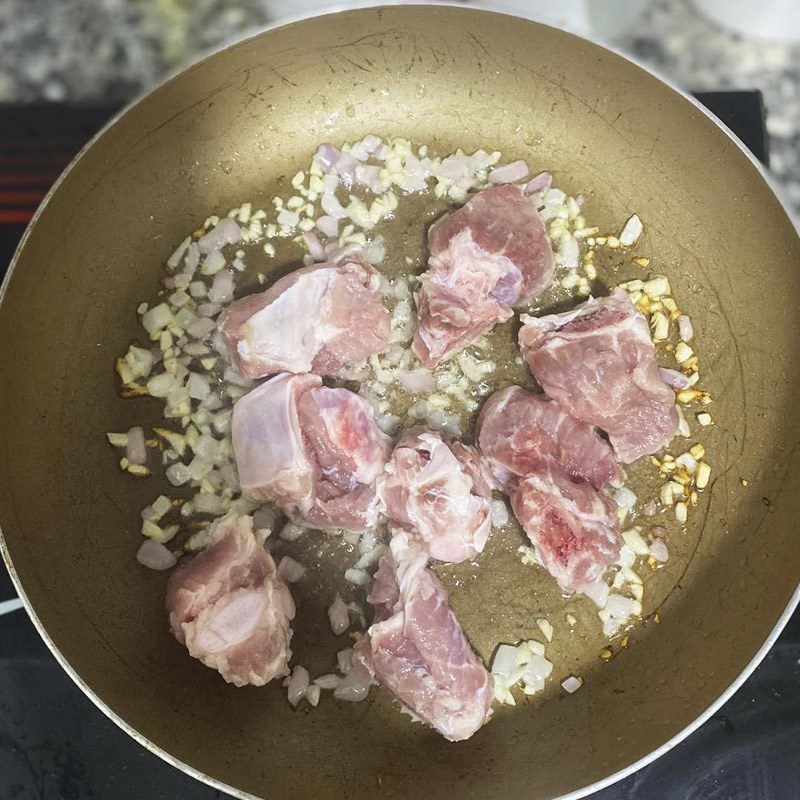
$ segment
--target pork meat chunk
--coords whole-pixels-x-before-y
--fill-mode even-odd
[[[375,484],[390,454],[390,440],[376,425],[372,408],[364,399],[349,390],[324,387],[319,376],[283,373],[262,384],[240,399],[234,407],[231,429],[234,453],[244,495],[260,502],[274,501],[296,521],[323,529],[338,528],[360,531],[376,524],[378,509]]]
[[[380,301],[378,291],[380,276],[360,254],[349,253],[340,260],[299,269],[280,279],[266,291],[244,297],[230,305],[219,318],[218,324],[226,343],[232,364],[243,377],[255,379],[282,372],[328,374],[387,349],[390,332],[390,314]]]
[[[413,344],[414,352],[426,366],[433,367],[513,315],[512,309],[544,291],[553,280],[554,260],[548,235],[533,203],[514,185],[505,185],[491,188],[477,194],[460,209],[432,226],[428,237],[430,253],[429,269],[421,277],[421,286],[417,295],[418,325]]]
[[[569,312],[541,317],[522,316],[523,326],[518,336],[523,356],[545,392],[576,418],[605,430],[620,460],[628,464],[643,455],[653,453],[664,447],[676,433],[679,421],[673,391],[663,381],[654,357],[654,348],[646,319],[633,305],[625,292],[617,289],[608,297],[589,300]]]
[[[405,432],[395,447],[379,485],[382,509],[391,522],[409,532],[426,547],[432,558],[455,563],[473,558],[482,551],[491,532],[490,498],[491,489],[479,455],[476,450],[456,440],[445,440],[440,433],[417,427]]]
[[[603,593],[602,577],[606,567],[618,560],[622,543],[615,506],[608,498],[587,483],[575,483],[558,468],[547,468],[514,483],[510,495],[513,511],[531,542],[543,567],[554,577],[564,592],[571,593],[579,592],[595,597]]]
[[[493,689],[491,676],[473,651],[449,605],[446,589],[438,578],[427,566],[427,552],[403,533],[398,533],[392,539],[391,554],[381,560],[374,585],[368,598],[375,608],[375,621],[356,644],[354,657],[372,676],[415,714],[450,741],[459,741],[471,737],[486,721],[492,701]]]
[[[184,644],[191,655],[219,672],[229,682],[239,686],[247,684],[260,685],[287,674],[292,632],[290,625],[295,613],[295,607],[287,585],[277,576],[274,561],[264,548],[264,534],[253,531],[252,517],[229,515],[212,523],[209,545],[206,550],[176,568],[170,577],[166,600],[171,630],[180,643]]]
[[[552,464],[560,466],[573,481],[586,481],[598,490],[607,484],[621,485],[622,476],[617,459],[610,445],[599,435],[594,427],[577,419],[566,412],[556,402],[516,386],[511,386],[492,395],[485,404],[479,417],[477,438],[479,450],[497,482],[507,490],[512,481],[543,469]]]
[[[294,375],[286,373],[276,376],[260,385],[238,400],[234,407],[231,424],[232,443],[242,490],[247,497],[260,502],[273,501],[283,508],[310,508],[314,505],[315,466],[305,444],[298,413],[298,401],[308,391],[322,386],[322,380],[316,375]]]
[[[305,520],[318,527],[340,527],[352,530],[364,530],[376,524],[378,511],[378,500],[376,494],[376,481],[383,471],[391,450],[391,440],[376,425],[372,408],[365,399],[347,389],[320,387],[308,391],[300,399],[298,405],[299,420],[307,450],[311,456],[315,474],[315,503],[308,509],[298,509],[299,515]]]

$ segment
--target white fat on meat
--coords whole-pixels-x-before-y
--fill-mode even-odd
[[[382,558],[368,599],[375,609],[375,621],[355,645],[353,663],[367,670],[372,678],[387,689],[420,719],[451,741],[466,740],[486,722],[493,696],[492,678],[472,649],[449,605],[446,589],[437,576],[428,568],[426,551],[401,532],[394,535],[391,544],[391,555]]]
[[[412,534],[427,548],[431,558],[454,563],[473,558],[483,550],[491,532],[491,489],[479,455],[475,449],[453,439],[444,439],[440,433],[417,427],[406,431],[394,449],[378,488],[382,510],[391,522]]]
[[[310,508],[314,499],[315,470],[305,446],[297,408],[298,399],[306,392],[323,384],[317,375],[294,375],[284,372],[255,388],[235,403],[231,423],[232,442],[242,491],[248,498],[261,502],[273,501],[282,507]]]
[[[679,422],[673,390],[664,382],[655,360],[653,344],[646,319],[634,306],[625,292],[617,289],[608,297],[589,300],[569,312],[541,317],[523,316],[519,339],[523,356],[543,390],[573,416],[606,431],[620,461],[629,463],[646,454],[654,453],[668,444],[677,431]]]
[[[429,269],[421,277],[421,286],[417,295],[418,325],[413,344],[414,352],[426,366],[433,367],[513,315],[514,307],[529,300],[544,291],[551,283],[554,271],[554,259],[547,231],[532,201],[517,186],[505,185],[488,189],[475,195],[460,209],[434,224],[430,229],[428,239],[430,254]]]
[[[277,575],[274,561],[264,548],[265,532],[253,530],[252,517],[229,515],[212,523],[209,532],[210,544],[204,551],[178,566],[171,574],[167,590],[166,602],[171,629],[177,640],[186,646],[191,655],[220,673],[227,681],[236,685],[263,685],[273,679],[287,674],[292,632],[290,625],[295,613],[295,606],[287,586]]]
[[[500,486],[506,489],[515,478],[523,478],[552,464],[559,465],[574,482],[586,481],[599,490],[608,483],[619,487],[622,481],[621,470],[613,450],[592,425],[582,422],[569,414],[554,401],[517,386],[511,386],[492,395],[484,405],[478,420],[477,442],[480,453]]]
[[[388,349],[391,330],[389,311],[382,305],[379,294],[380,276],[361,254],[349,252],[329,262],[299,269],[280,279],[266,291],[244,297],[230,305],[220,317],[218,323],[224,337],[231,361],[244,378],[256,379],[281,372],[330,374]]]
[[[605,495],[595,490],[589,483],[575,483],[556,466],[546,468],[514,483],[510,492],[512,509],[536,551],[539,562],[556,580],[563,591],[570,593],[582,593],[595,597],[606,568],[618,560],[622,543],[615,506]]]
[[[334,528],[362,531],[376,524],[379,509],[374,483],[383,470],[390,453],[391,441],[376,425],[372,408],[367,401],[349,390],[324,387],[317,375],[294,375],[286,373],[272,378],[238,400],[234,407],[231,427],[233,448],[243,493],[249,498],[261,502],[275,502],[295,521],[323,529]]]

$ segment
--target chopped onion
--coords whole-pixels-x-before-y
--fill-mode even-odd
[[[501,644],[498,647],[492,662],[491,670],[494,675],[509,675],[517,666],[517,647],[506,644]]]
[[[345,580],[355,585],[362,586],[366,586],[370,581],[370,575],[363,570],[350,568],[345,571]]]
[[[619,508],[623,508],[629,510],[635,507],[637,500],[637,496],[633,491],[626,487],[622,487],[614,493],[614,500]]]
[[[432,391],[436,389],[436,380],[433,374],[427,370],[421,368],[402,374],[400,378],[400,383],[406,391],[415,393],[428,392]]]
[[[376,165],[358,165],[355,170],[355,177],[357,182],[367,188],[374,193],[378,194],[386,190],[386,185],[380,176],[381,168]]]
[[[224,504],[221,497],[213,494],[205,493],[199,493],[194,496],[193,501],[194,508],[197,513],[205,513],[216,516],[223,514],[225,510]]]
[[[524,188],[524,194],[529,195],[539,192],[546,191],[551,188],[553,179],[552,175],[548,172],[540,172],[528,182]]]
[[[586,585],[582,589],[582,593],[594,602],[597,606],[601,608],[605,606],[610,590],[607,584],[603,581],[599,579],[594,582]]]
[[[659,372],[661,377],[665,384],[675,389],[681,390],[691,387],[691,382],[689,378],[676,370],[667,368],[659,367]]]
[[[529,174],[529,169],[527,163],[523,160],[519,160],[494,169],[488,175],[489,182],[496,184],[516,183],[525,180]]]
[[[570,676],[561,683],[561,686],[569,693],[573,693],[577,691],[583,684],[583,680],[580,678],[574,676]]]
[[[325,260],[325,255],[324,248],[315,234],[311,232],[306,232],[301,235],[311,256],[312,256],[314,260],[319,262]]]
[[[280,538],[287,541],[294,541],[300,538],[306,531],[306,529],[292,522],[287,522],[281,530],[279,534]]]
[[[359,163],[351,154],[342,152],[339,157],[334,166],[335,171],[337,172],[346,186],[351,188],[356,177],[356,173]]]
[[[321,233],[330,238],[334,238],[338,236],[338,220],[332,216],[326,215],[322,215],[316,221],[316,227]]]
[[[214,303],[205,303],[198,306],[196,310],[199,316],[212,317],[217,315],[221,310],[221,305]],[[224,352],[224,349],[220,352]]]
[[[166,470],[165,474],[170,483],[176,486],[182,485],[188,481],[190,476],[187,466],[184,464],[179,462],[169,466]]]
[[[678,327],[681,340],[685,342],[691,341],[694,335],[693,326],[689,317],[685,315],[680,315],[677,320]]]
[[[643,231],[643,226],[641,221],[637,214],[633,214],[626,222],[618,238],[620,242],[623,246],[631,246],[636,242]]]
[[[226,217],[218,222],[216,226],[198,240],[197,244],[201,253],[207,254],[219,250],[224,246],[228,244],[234,244],[240,241],[241,237],[241,232],[240,228],[235,221],[231,218]]]
[[[657,507],[655,499],[650,499],[642,506],[641,511],[644,516],[650,517],[655,515],[657,511]]]
[[[352,666],[353,650],[352,648],[346,648],[337,652],[337,662],[338,668],[345,676],[350,671]]]
[[[381,264],[384,260],[386,256],[386,249],[385,242],[382,236],[377,236],[366,244],[363,249],[364,255],[368,262],[374,265]]]
[[[650,545],[649,552],[652,557],[658,561],[663,563],[667,561],[669,556],[666,544],[659,538],[656,538]]]
[[[341,154],[336,147],[329,143],[322,143],[319,147],[313,158],[313,159],[325,173],[330,172],[334,167],[338,161]]]
[[[303,667],[298,665],[294,667],[290,678],[288,684],[287,694],[289,703],[294,707],[298,705],[301,699],[304,697],[309,686],[310,678],[308,671]]]
[[[283,209],[277,216],[277,224],[291,228],[295,228],[298,224],[300,218],[298,214],[287,209]]]
[[[647,543],[636,528],[624,531],[621,535],[626,545],[638,556],[649,555],[649,549]]]
[[[490,503],[490,507],[492,526],[497,528],[502,527],[508,523],[509,519],[508,507],[503,500],[494,500]]]
[[[220,271],[225,265],[226,261],[220,250],[212,250],[205,258],[200,272],[205,275],[213,275]]]
[[[358,702],[362,701],[367,697],[370,686],[370,680],[360,671],[353,670],[339,684],[333,691],[335,699],[351,702]]]
[[[318,686],[321,689],[328,690],[332,690],[339,686],[342,680],[339,676],[332,673],[318,677],[314,680],[314,684]]]
[[[322,209],[328,216],[338,220],[348,217],[348,212],[340,203],[334,194],[330,193],[323,193],[320,201]]]
[[[138,465],[145,465],[147,458],[143,429],[139,426],[134,426],[128,432],[128,440],[126,448],[126,457],[131,464]]]
[[[194,399],[203,400],[211,394],[211,388],[209,379],[205,376],[197,373],[191,373],[187,382],[187,388],[189,392],[189,396]]]
[[[193,338],[199,340],[207,338],[216,328],[216,322],[208,317],[201,316],[185,330]]]
[[[567,269],[577,269],[579,262],[579,248],[578,241],[572,236],[568,236],[563,242],[559,251],[561,259],[561,266]]]
[[[288,583],[294,583],[301,579],[305,573],[305,567],[289,556],[284,556],[281,560],[277,568],[277,576]]]
[[[603,631],[606,636],[612,636],[616,634],[629,617],[636,615],[641,613],[641,603],[634,599],[612,592],[609,596],[604,609],[599,610],[598,614],[603,623]]]
[[[340,635],[346,631],[349,627],[349,615],[347,606],[337,593],[333,602],[328,610],[328,615],[332,630],[335,635]]]
[[[149,334],[153,334],[164,329],[168,325],[172,322],[173,317],[172,312],[167,304],[162,303],[147,311],[142,317],[141,321],[143,326]]]
[[[147,539],[142,544],[137,552],[136,558],[140,564],[150,569],[157,570],[165,570],[174,566],[178,562],[170,550],[162,544],[151,539]]]
[[[159,397],[163,398],[168,396],[171,392],[180,387],[180,381],[173,375],[169,373],[162,373],[153,377],[148,381],[147,386],[148,393],[154,397]]]
[[[213,303],[225,304],[229,302],[233,299],[234,285],[234,278],[231,272],[226,270],[217,273],[214,277],[211,288],[208,294],[208,299]]]
[[[545,618],[540,618],[536,620],[538,626],[548,642],[552,641],[554,630],[552,624]]]
[[[316,707],[318,704],[320,699],[321,689],[319,685],[313,684],[307,688],[305,693],[305,697],[308,702],[312,707]]]

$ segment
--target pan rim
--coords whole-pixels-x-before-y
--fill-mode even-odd
[[[0,287],[0,310],[14,271],[31,232],[53,196],[76,164],[101,136],[132,109],[166,84],[195,66],[219,54],[272,31],[307,20],[353,11],[399,7],[448,8],[465,12],[478,11],[519,19],[560,32],[602,48],[658,80],[697,109],[726,135],[756,170],[777,201],[780,209],[800,239],[800,219],[790,213],[775,180],[734,132],[695,98],[656,70],[600,38],[591,38],[535,19],[520,17],[483,2],[468,6],[456,0],[435,0],[431,2],[409,2],[394,0],[376,3],[371,0],[359,0],[353,4],[333,6],[283,18],[271,24],[247,29],[235,40],[207,50],[169,72],[164,78],[140,93],[115,114],[75,155],[47,193],[28,224],[13,254]],[[63,669],[83,693],[101,712],[138,743],[170,765],[199,781],[242,800],[264,800],[215,778],[182,761],[151,741],[115,712],[81,677],[55,644],[36,613],[14,567],[3,530],[0,525],[0,553],[25,610],[45,644]],[[798,584],[783,611],[761,646],[739,674],[701,714],[661,745],[627,766],[597,781],[551,800],[578,800],[612,785],[652,763],[686,739],[712,716],[734,695],[764,659],[800,603],[800,575]]]

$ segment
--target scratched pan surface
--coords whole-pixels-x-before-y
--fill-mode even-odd
[[[518,19],[457,8],[397,7],[349,12],[287,25],[232,47],[179,75],[130,109],[97,139],[65,176],[32,226],[5,289],[0,320],[0,513],[6,552],[43,633],[73,676],[104,709],[141,741],[192,773],[240,793],[272,798],[549,798],[587,788],[649,756],[704,714],[756,658],[793,599],[800,575],[797,396],[800,392],[800,245],[789,220],[758,171],[732,140],[685,98],[624,59],[568,34]],[[121,476],[101,433],[156,419],[156,405],[118,400],[112,360],[138,332],[132,308],[151,296],[163,259],[211,210],[224,211],[245,199],[266,202],[307,159],[319,140],[349,140],[369,132],[406,136],[445,152],[489,146],[553,171],[566,191],[588,193],[592,220],[612,228],[635,209],[647,224],[643,247],[672,281],[675,295],[696,323],[716,427],[707,438],[716,475],[684,537],[673,536],[674,559],[649,584],[646,614],[658,610],[662,623],[637,626],[629,647],[607,664],[597,658],[599,641],[587,622],[570,636],[555,614],[566,608],[543,578],[513,555],[518,535],[512,528],[493,539],[478,571],[444,571],[466,630],[485,658],[496,641],[532,635],[535,616],[551,615],[558,635],[551,649],[559,678],[573,670],[587,678],[583,689],[569,698],[555,684],[534,702],[503,710],[468,742],[453,745],[398,713],[379,691],[364,704],[344,705],[325,700],[317,710],[292,712],[280,687],[234,689],[180,651],[167,632],[161,603],[165,576],[138,568],[132,560],[139,541],[137,512],[161,486]],[[331,565],[313,568],[322,587],[314,597],[302,596],[297,648],[314,673],[325,669],[336,646],[325,630],[321,609],[338,581],[340,553],[332,553]],[[408,228],[403,244],[417,260],[422,256],[422,228]],[[607,279],[626,277],[612,265]],[[575,600],[577,616],[591,612]]]

